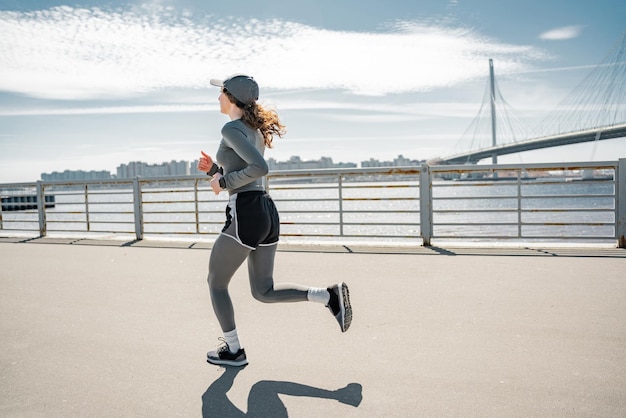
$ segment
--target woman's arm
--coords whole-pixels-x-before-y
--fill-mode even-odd
[[[241,159],[247,163],[247,166],[240,170],[228,172],[223,178],[225,184],[228,189],[237,189],[267,174],[269,170],[269,168],[263,156],[256,147],[254,143],[250,141],[242,131],[234,126],[227,124],[222,130],[222,135],[226,145],[233,149]]]

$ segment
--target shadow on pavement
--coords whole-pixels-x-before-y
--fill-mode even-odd
[[[227,393],[232,387],[236,376],[244,368],[226,367],[222,375],[209,386],[202,397],[202,418],[215,417],[225,418],[238,417],[288,417],[288,413],[278,394],[335,400],[346,405],[358,407],[362,400],[362,386],[357,383],[350,383],[346,387],[335,390],[327,390],[291,382],[263,380],[256,383],[251,387],[248,399],[247,412],[242,411],[229,400]]]

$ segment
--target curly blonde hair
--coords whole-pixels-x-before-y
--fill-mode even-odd
[[[286,133],[286,127],[282,124],[276,111],[265,108],[254,101],[250,103],[246,104],[238,100],[229,92],[225,88],[223,90],[230,102],[235,104],[243,110],[242,121],[252,128],[260,131],[264,139],[265,147],[272,148],[273,137],[277,136],[282,138]]]

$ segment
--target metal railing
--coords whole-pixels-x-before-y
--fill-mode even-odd
[[[432,195],[433,237],[441,239],[455,239],[460,236],[465,239],[484,240],[511,240],[572,241],[615,240],[624,247],[625,191],[626,159],[618,162],[509,165],[431,167],[431,175],[426,178],[457,178],[458,181],[432,183]]]
[[[373,241],[414,241],[430,246],[433,240],[478,241],[527,241],[612,242],[626,248],[626,158],[615,162],[590,162],[574,163],[434,166],[357,169],[298,170],[270,172],[265,183],[281,214],[281,235],[287,239],[332,240],[336,238]],[[6,204],[0,214],[0,234],[36,236],[131,236],[137,239],[160,236],[174,237],[215,238],[220,232],[224,221],[225,193],[216,196],[211,192],[206,176],[184,176],[71,182],[48,182],[0,184],[0,192]],[[37,196],[37,209],[20,209],[18,200],[10,196]]]

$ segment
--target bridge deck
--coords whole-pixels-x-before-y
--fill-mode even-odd
[[[432,159],[436,161],[452,164],[476,163],[483,159],[489,158],[495,155],[499,156],[540,149],[559,146],[588,142],[598,141],[626,137],[626,123],[606,127],[600,127],[577,132],[571,132],[513,142],[483,149],[470,151],[450,156]]]
[[[275,416],[314,417],[449,416],[453,417],[516,416],[626,416],[626,250],[602,248],[520,249],[281,247],[276,264],[277,279],[319,286],[343,280],[350,284],[355,314],[352,328],[342,335],[328,311],[316,304],[263,305],[249,296],[245,267],[237,273],[232,284],[239,330],[251,363],[245,368],[223,370],[205,363],[205,351],[214,347],[219,332],[211,309],[205,282],[209,246],[178,243],[94,241],[0,239],[0,311],[1,416],[143,416],[147,417],[240,416]]]

